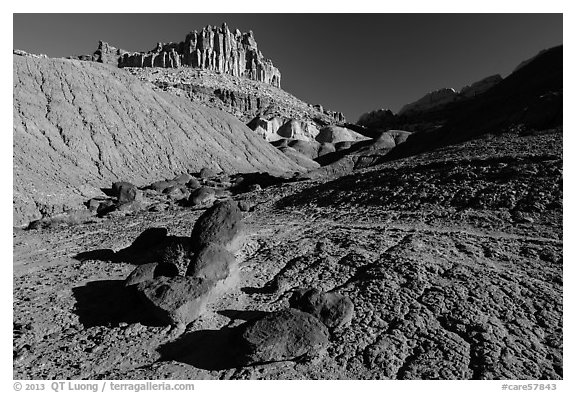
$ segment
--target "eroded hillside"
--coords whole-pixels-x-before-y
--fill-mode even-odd
[[[107,187],[114,181],[128,180],[138,185],[173,176],[182,172],[196,172],[207,165],[227,172],[266,172],[279,173],[304,170],[254,133],[233,116],[167,93],[155,91],[124,71],[110,66],[89,62],[41,58],[29,56],[14,56],[14,225],[22,225],[45,214],[55,213],[80,206],[87,198],[101,194],[100,188]]]

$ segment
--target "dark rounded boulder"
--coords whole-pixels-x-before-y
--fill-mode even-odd
[[[242,214],[236,201],[226,201],[216,204],[204,212],[196,222],[191,233],[191,247],[192,251],[197,252],[204,246],[210,243],[220,244],[230,252],[236,252],[242,245],[245,229],[242,220]]]
[[[335,292],[322,292],[317,289],[303,289],[294,292],[289,301],[290,306],[313,315],[321,321],[330,329],[335,329],[348,323],[352,320],[354,313],[354,307],[352,302],[349,297]]]
[[[172,180],[173,181],[179,184],[183,185],[188,183],[193,177],[187,173],[183,173],[179,175]]]
[[[195,178],[191,178],[186,184],[187,188],[193,190],[200,188],[202,186],[200,182]]]
[[[172,277],[159,276],[151,280],[141,282],[134,287],[143,303],[148,309],[158,320],[167,324],[176,325],[186,325],[194,321],[202,314],[209,299],[213,283],[198,278],[178,276]]]
[[[174,181],[162,180],[164,181],[158,181],[151,184],[148,188],[161,193],[167,188],[173,186],[178,186],[178,183]]]
[[[121,182],[116,182],[112,184],[112,194],[117,198],[119,203],[125,203],[134,201],[136,199],[137,191],[136,186],[128,182],[120,181]]]
[[[163,193],[172,199],[177,200],[186,199],[188,196],[189,191],[186,187],[182,185],[177,185],[179,186],[171,186],[165,189],[164,189]]]
[[[213,178],[213,177],[217,176],[217,172],[214,169],[205,167],[201,169],[199,173],[199,177],[203,179]]]
[[[205,279],[211,281],[225,280],[229,276],[231,267],[235,262],[235,257],[221,245],[213,243],[209,243],[200,249],[194,256],[190,262],[185,275],[188,276]]]
[[[190,195],[188,199],[189,205],[193,206],[200,205],[206,205],[214,201],[215,197],[215,190],[209,187],[201,187],[194,190]]]
[[[96,211],[99,216],[103,216],[115,210],[116,208],[116,204],[111,200],[105,200],[100,203],[96,209]]]
[[[311,314],[290,308],[270,313],[261,318],[249,321],[239,327],[233,343],[237,349],[237,362],[241,365],[247,365],[277,361],[294,360],[315,355],[322,351],[329,343],[329,335],[327,327]]]

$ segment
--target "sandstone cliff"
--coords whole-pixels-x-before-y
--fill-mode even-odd
[[[184,66],[215,71],[259,81],[280,88],[281,78],[281,73],[273,64],[271,60],[265,59],[258,47],[252,31],[242,33],[237,29],[232,33],[225,22],[221,27],[211,26],[204,27],[201,31],[190,32],[182,42],[176,43],[158,43],[152,51],[132,53],[112,47],[107,42],[100,42],[99,46],[92,59],[99,62],[118,65],[120,67],[147,67],[178,68]]]
[[[36,58],[28,56],[14,56],[14,103],[13,107],[14,125],[13,137],[14,141],[13,173],[14,185],[14,225],[21,225],[44,214],[54,213],[80,205],[86,198],[100,194],[99,188],[109,187],[112,181],[127,180],[139,185],[173,176],[180,171],[197,171],[206,165],[230,172],[246,172],[267,171],[276,173],[303,170],[234,117],[220,111],[156,90],[123,71],[106,65],[79,61]]]
[[[320,105],[312,105],[304,102],[286,91],[268,84],[227,74],[187,67],[182,67],[177,69],[165,68],[127,68],[126,70],[144,82],[150,83],[160,90],[201,103],[209,107],[220,109],[233,115],[247,124],[270,142],[284,136],[275,133],[283,125],[291,121],[297,121],[302,129],[309,129],[307,139],[313,139],[318,132],[312,131],[332,124],[342,124],[345,120],[344,114],[325,109]],[[264,126],[261,121],[272,122],[268,125]]]

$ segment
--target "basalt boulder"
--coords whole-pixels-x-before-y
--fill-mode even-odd
[[[200,170],[199,175],[200,178],[205,179],[213,178],[213,177],[217,176],[217,172],[213,169],[211,168],[205,167]]]
[[[207,187],[201,187],[194,190],[190,195],[188,201],[191,206],[204,205],[208,205],[215,200],[215,192],[213,188]]]
[[[205,279],[213,282],[226,279],[229,275],[231,267],[235,262],[235,257],[221,245],[213,243],[209,243],[203,247],[195,254],[187,268],[186,275],[187,276]]]
[[[170,187],[177,186],[178,186],[178,182],[171,180],[164,180],[162,181],[158,181],[151,184],[148,188],[158,192],[160,193],[164,192],[164,190]]]
[[[159,276],[151,280],[148,280],[137,284],[135,288],[143,303],[158,320],[164,323],[174,325],[186,325],[194,321],[202,314],[209,299],[210,293],[214,283],[199,278],[178,276],[174,277]]]
[[[313,315],[316,317],[329,328],[332,329],[345,325],[352,320],[354,313],[354,307],[352,302],[349,297],[335,292],[322,292],[317,289],[303,289],[295,292],[289,301],[291,307],[295,308]]]
[[[176,183],[184,185],[185,184],[186,184],[193,179],[193,177],[187,173],[182,173],[173,179]]]
[[[238,350],[237,361],[240,365],[245,365],[290,360],[297,360],[307,357],[312,357],[322,351],[329,344],[329,335],[327,327],[311,314],[290,308],[268,314],[261,318],[249,321],[240,326],[233,343]]]
[[[242,222],[242,214],[236,201],[225,201],[216,204],[210,208],[196,221],[191,234],[191,247],[192,251],[197,252],[204,246],[210,243],[219,244],[231,252],[236,252],[242,245],[245,234],[245,228]]]
[[[118,198],[118,203],[125,203],[135,201],[137,193],[137,188],[133,184],[123,181],[119,181],[121,182],[116,182],[112,184],[112,192],[114,196]]]

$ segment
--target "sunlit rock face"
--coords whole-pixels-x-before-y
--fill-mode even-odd
[[[94,60],[107,63],[116,64],[120,67],[148,67],[177,68],[185,66],[209,70],[247,78],[269,84],[276,87],[280,87],[281,73],[273,64],[271,60],[265,59],[259,50],[252,31],[244,34],[237,29],[232,33],[225,23],[221,27],[211,26],[204,27],[201,31],[190,32],[182,42],[176,43],[158,43],[155,49],[147,52],[129,52],[115,48],[104,42],[100,42],[99,48],[94,55]]]

